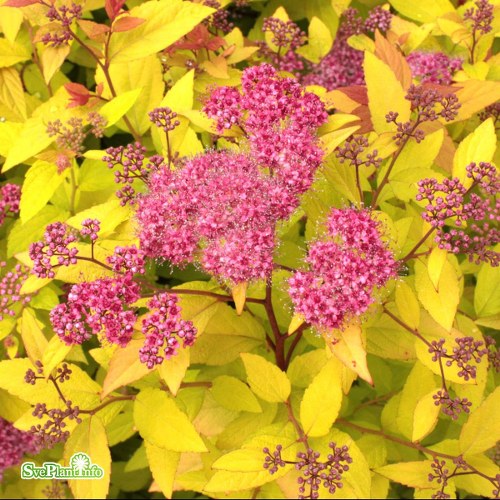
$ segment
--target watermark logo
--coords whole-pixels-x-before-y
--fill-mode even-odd
[[[71,457],[69,466],[65,467],[53,462],[45,462],[39,467],[32,462],[23,462],[21,469],[21,479],[99,479],[104,476],[104,472],[103,468],[96,464],[92,464],[90,457],[86,453],[80,452],[75,454]]]

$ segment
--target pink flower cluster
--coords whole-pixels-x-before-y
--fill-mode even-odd
[[[78,248],[69,245],[77,241],[77,235],[70,227],[60,222],[56,222],[47,226],[42,241],[34,242],[29,249],[29,255],[33,263],[33,273],[40,278],[55,278],[55,273],[54,269],[60,266],[68,266],[77,262]]]
[[[492,30],[492,23],[494,19],[494,5],[487,0],[477,0],[474,7],[468,9],[464,12],[463,19],[471,22],[474,35],[477,31],[484,35],[488,33]]]
[[[7,217],[11,217],[19,212],[19,207],[21,192],[21,187],[15,184],[7,183],[0,188],[0,225],[2,225]]]
[[[19,464],[25,454],[37,454],[40,450],[35,437],[31,433],[19,430],[6,420],[0,417],[0,484],[2,480],[4,471],[9,468]]]
[[[488,248],[500,242],[500,233],[498,226],[500,219],[500,200],[498,196],[500,189],[500,180],[495,167],[488,163],[482,162],[478,164],[472,163],[466,167],[468,177],[473,180],[473,185],[468,189],[462,184],[458,178],[444,179],[441,183],[431,177],[418,182],[419,193],[416,197],[417,201],[427,200],[422,217],[437,230],[435,240],[439,247],[456,254],[463,253],[467,255],[470,261],[481,262],[489,262],[493,267],[500,264],[500,254]],[[479,187],[479,194],[473,191],[475,187]],[[446,225],[453,226],[447,229]]]
[[[355,8],[349,8],[343,13],[340,26],[331,51],[317,64],[311,65],[301,82],[307,85],[320,85],[329,90],[347,86],[364,84],[364,77],[362,65],[364,56],[363,52],[350,47],[347,42],[350,36],[364,33],[373,32],[377,29],[383,32],[387,31],[390,27],[392,16],[389,11],[377,6],[370,13],[364,22]]]
[[[342,328],[349,319],[363,314],[374,301],[374,289],[383,287],[388,280],[397,276],[398,265],[387,245],[381,238],[381,224],[373,219],[369,210],[349,209],[333,209],[329,215],[327,227],[327,238],[316,242],[310,246],[306,261],[310,265],[310,270],[297,271],[289,280],[289,291],[296,313],[302,314],[307,322],[319,328]]]
[[[182,320],[180,315],[181,309],[178,304],[178,299],[176,295],[162,293],[154,296],[149,302],[148,306],[151,310],[147,317],[142,321],[142,331],[146,337],[144,345],[139,351],[140,361],[146,364],[150,369],[177,354],[181,342],[184,347],[192,346],[195,340],[196,334],[196,329],[191,322]]]
[[[46,45],[57,47],[68,44],[72,37],[70,28],[72,23],[75,19],[81,19],[83,11],[83,7],[72,2],[69,6],[65,5],[57,7],[52,3],[45,15],[52,22],[56,22],[60,24],[59,28],[53,29],[42,36],[41,41]]]
[[[20,291],[24,282],[29,275],[30,269],[18,263],[13,270],[7,271],[0,281],[0,322],[7,316],[15,317],[17,313],[14,307],[17,303],[25,305],[30,302],[32,295],[21,295]],[[0,262],[0,269],[5,268],[7,264],[6,262]]]
[[[407,55],[407,61],[411,69],[413,77],[417,78],[422,83],[433,83],[445,85],[451,85],[453,74],[457,71],[461,69],[463,61],[457,57],[450,57],[441,52],[427,52],[417,51]]]
[[[151,175],[148,194],[139,198],[137,215],[140,231],[141,247],[148,257],[169,259],[175,266],[199,260],[207,271],[233,283],[267,277],[272,270],[272,253],[275,244],[274,227],[277,220],[286,216],[295,208],[294,200],[286,200],[287,193],[276,179],[263,175],[247,155],[223,151],[203,154],[188,161],[183,167],[173,171],[160,170]]]
[[[128,275],[120,277],[112,278],[108,277],[73,285],[68,294],[67,303],[58,304],[50,313],[50,319],[55,332],[67,345],[80,344],[89,339],[94,334],[109,342],[125,347],[130,340],[136,319],[135,312],[126,308],[140,297],[139,288]]]
[[[125,247],[117,246],[114,250],[114,254],[107,259],[108,263],[111,265],[114,272],[120,274],[131,277],[135,274],[145,274],[145,264],[144,253],[134,245]]]

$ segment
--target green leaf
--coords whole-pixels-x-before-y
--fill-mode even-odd
[[[500,413],[500,389],[498,386],[493,393],[489,395],[479,408],[472,413],[462,428],[460,435],[460,448],[463,454],[468,455],[473,455],[478,454],[494,446],[500,439],[500,426],[498,426],[497,418]]]
[[[130,110],[137,100],[142,91],[142,88],[137,88],[119,95],[105,104],[100,108],[99,112],[107,121],[106,127],[109,127],[113,125],[124,115]]]
[[[139,432],[144,439],[161,448],[172,451],[183,452],[206,452],[207,448],[186,415],[179,409],[175,403],[165,392],[158,389],[147,388],[137,395],[134,405],[134,420]]]
[[[146,21],[133,30],[128,32],[114,33],[109,44],[109,58],[114,62],[123,62],[142,58],[156,53],[169,46],[188,33],[207,16],[215,11],[203,5],[179,0],[152,0],[140,4],[129,11],[131,16],[143,19]]]
[[[455,153],[453,161],[453,169],[452,173],[454,177],[458,177],[462,184],[468,189],[472,184],[473,180],[467,176],[466,168],[470,163],[489,162],[493,159],[497,144],[497,138],[492,117],[482,123],[460,143]]]
[[[223,375],[214,379],[212,387],[210,390],[215,400],[222,406],[233,411],[246,411],[256,413],[260,413],[262,409],[257,399],[249,387],[237,378]]]
[[[407,325],[414,329],[418,328],[420,321],[420,305],[411,287],[403,282],[401,282],[396,285],[395,296],[395,300],[398,311],[401,318]]]
[[[260,356],[246,353],[241,355],[247,373],[248,381],[253,392],[258,396],[266,401],[273,402],[285,402],[290,394],[291,389],[291,385],[289,380],[285,373],[280,370],[277,366]]]
[[[492,267],[484,263],[477,276],[477,281],[474,296],[474,307],[478,317],[483,318],[496,315],[500,312],[500,288],[498,284],[500,281],[500,267]]]
[[[179,452],[170,451],[155,445],[145,440],[146,453],[150,469],[154,479],[160,488],[162,493],[167,498],[172,498],[173,487],[175,476],[179,462],[180,456]]]
[[[418,297],[423,306],[438,323],[449,332],[452,326],[460,299],[460,280],[454,267],[447,260],[444,264],[437,288],[433,285],[426,266],[419,261],[415,261],[415,285]]]
[[[64,460],[68,466],[72,455],[76,453],[83,452],[90,456],[91,463],[98,465],[104,469],[104,475],[101,479],[83,480],[69,479],[69,486],[75,498],[86,498],[93,499],[106,498],[109,490],[111,466],[111,457],[104,425],[98,416],[91,416],[76,427],[66,443],[64,449]]]
[[[426,461],[408,462],[397,463],[388,465],[374,469],[375,472],[395,482],[414,488],[430,489],[434,486],[429,481],[428,476],[432,471],[431,467],[432,461],[427,459]]]
[[[394,127],[393,123],[387,123],[385,116],[390,111],[394,111],[399,113],[398,121],[408,121],[410,117],[410,103],[405,98],[405,92],[395,74],[386,64],[373,54],[369,52],[365,52],[364,69],[369,101],[368,105],[370,110],[371,118],[375,131],[380,134],[384,132],[393,131]]]
[[[58,169],[56,165],[42,160],[37,160],[30,168],[27,172],[25,180],[22,189],[20,204],[20,217],[23,224],[39,213],[42,208],[46,205],[54,193],[64,180],[64,176],[58,173]]]
[[[300,408],[300,420],[305,433],[313,437],[326,435],[335,421],[339,413],[342,401],[341,372],[341,367],[338,361],[332,357],[325,365],[311,383],[304,393]]]

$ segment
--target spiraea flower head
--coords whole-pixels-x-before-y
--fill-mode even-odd
[[[192,322],[181,319],[181,309],[179,305],[177,296],[173,294],[163,293],[156,295],[149,301],[148,305],[150,312],[142,322],[142,331],[146,337],[144,345],[139,351],[140,361],[146,364],[150,368],[162,363],[164,359],[168,359],[177,354],[179,348],[193,345],[195,340],[197,331]]]
[[[327,227],[327,238],[317,241],[310,246],[306,261],[309,265],[309,270],[297,271],[289,281],[289,292],[296,312],[304,316],[307,322],[321,329],[342,328],[349,319],[362,315],[375,300],[374,289],[383,287],[389,279],[396,277],[398,266],[391,251],[381,237],[382,225],[374,219],[369,210],[347,209],[333,209],[329,217]]]
[[[30,303],[33,294],[27,294],[21,295],[21,289],[23,284],[30,274],[29,268],[18,263],[13,269],[7,270],[7,262],[0,262],[0,320],[1,322],[6,316],[15,317],[19,309],[18,305],[20,306]]]
[[[450,57],[441,52],[431,52],[415,51],[407,56],[407,60],[412,72],[413,76],[418,79],[421,83],[434,83],[444,85],[450,85],[455,72],[461,69],[463,60],[457,57]]]
[[[0,189],[0,225],[2,225],[7,217],[12,217],[18,213],[19,213],[19,206],[21,194],[21,187],[15,184],[9,183],[3,185]]]

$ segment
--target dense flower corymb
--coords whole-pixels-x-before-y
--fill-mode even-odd
[[[7,183],[0,188],[0,226],[4,223],[6,217],[11,217],[19,212],[19,207],[21,192],[21,187],[15,184]]]
[[[307,322],[321,329],[342,328],[349,319],[363,314],[375,300],[373,293],[375,288],[383,287],[389,279],[396,277],[398,266],[391,251],[387,248],[387,244],[381,239],[381,224],[373,219],[369,210],[347,209],[333,209],[330,214],[327,227],[328,231],[328,238],[311,244],[306,260],[311,269],[296,272],[289,281],[289,290],[296,312],[304,316]]]

